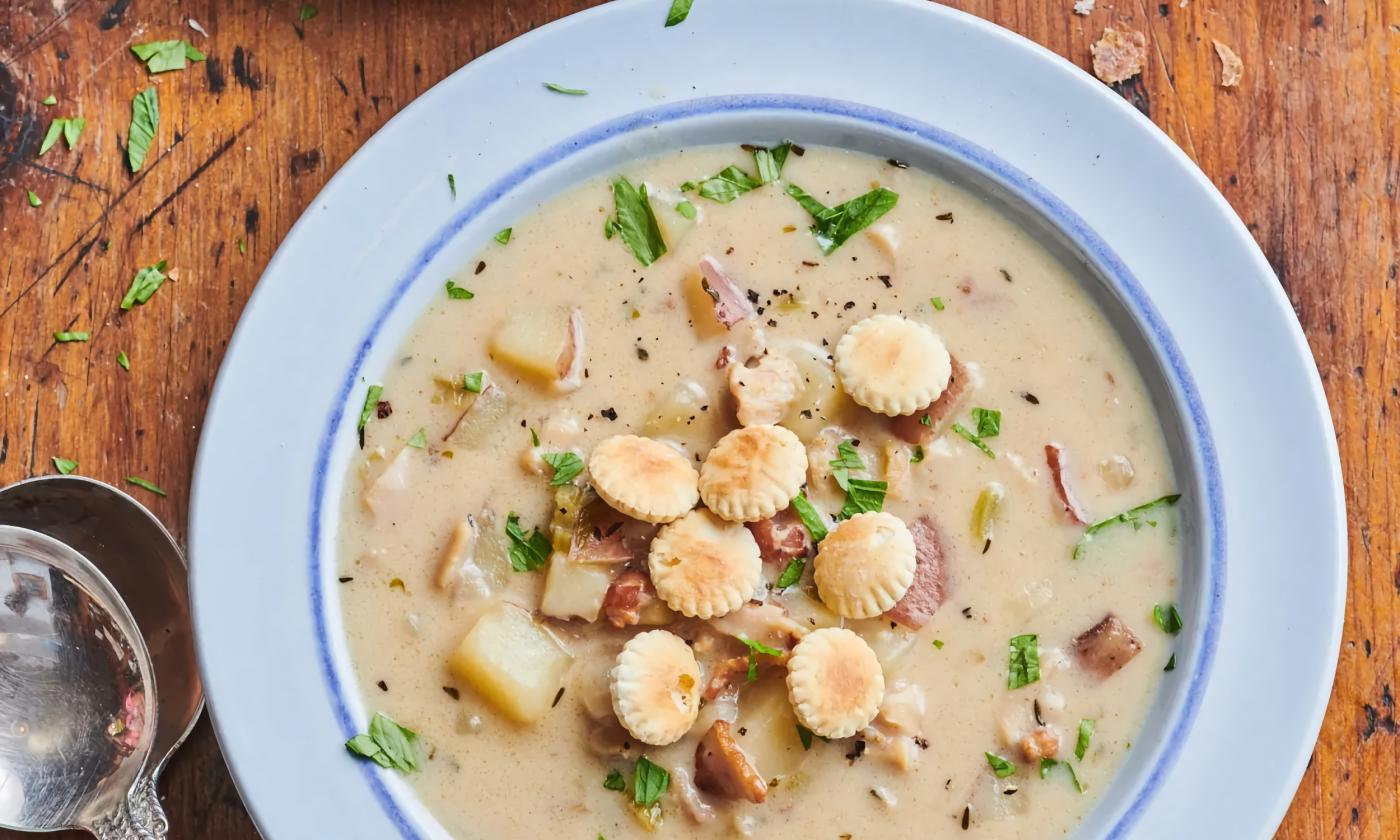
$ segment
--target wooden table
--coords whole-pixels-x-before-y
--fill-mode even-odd
[[[12,0],[0,16],[0,484],[53,470],[51,456],[77,459],[81,473],[116,483],[138,474],[167,489],[168,498],[137,490],[178,536],[184,531],[191,466],[210,385],[243,305],[280,240],[329,177],[394,113],[448,73],[500,43],[586,5],[588,0],[357,2],[322,1],[319,16],[299,23],[299,2],[200,0],[184,7],[144,0]],[[1277,272],[1305,328],[1330,398],[1347,479],[1352,581],[1339,672],[1322,736],[1279,838],[1392,838],[1400,836],[1400,745],[1395,706],[1400,613],[1400,284],[1397,278],[1397,183],[1400,179],[1400,0],[1102,0],[1089,16],[1071,15],[1072,0],[965,0],[955,5],[1009,27],[1087,67],[1090,45],[1109,23],[1146,33],[1150,59],[1142,78],[1121,90],[1199,163],[1244,219]],[[163,780],[175,838],[256,838],[205,720]],[[132,177],[123,152],[132,95],[153,82],[160,91],[161,129],[144,169]],[[207,62],[151,78],[127,48],[135,42],[186,37],[209,55]],[[123,313],[118,304],[138,268],[164,259],[180,273],[145,305]],[[82,116],[88,123],[76,146],[37,154],[51,117]],[[1242,85],[1224,90],[1212,39],[1230,45],[1246,63]],[[55,330],[89,331],[87,343],[54,343]],[[117,352],[129,354],[130,372],[117,366]],[[668,0],[656,0],[659,26]],[[27,189],[44,203],[31,209]]]

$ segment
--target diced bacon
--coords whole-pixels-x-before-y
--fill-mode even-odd
[[[946,598],[946,548],[936,526],[928,516],[921,516],[909,524],[909,530],[914,539],[916,550],[916,567],[913,581],[909,589],[893,608],[886,612],[886,616],[907,628],[916,630],[922,628],[933,616]]]
[[[1133,659],[1142,650],[1142,643],[1135,633],[1114,614],[1110,612],[1098,623],[1074,639],[1072,645],[1079,661],[1085,668],[1102,678],[1110,677]]]
[[[1043,758],[1054,758],[1058,755],[1060,747],[1060,737],[1057,730],[1050,726],[1040,726],[1028,733],[1020,739],[1019,747],[1024,759],[1029,762],[1036,762]]]
[[[1070,489],[1065,474],[1067,468],[1065,450],[1060,444],[1052,442],[1045,445],[1046,458],[1051,474],[1051,480],[1060,503],[1071,521],[1080,525],[1089,525],[1089,520],[1082,507]]]
[[[735,360],[735,349],[733,345],[724,345],[721,349],[715,363],[715,369],[722,370],[728,367]]]
[[[706,701],[711,701],[744,683],[747,679],[748,663],[748,656],[738,656],[722,659],[715,663],[712,667],[702,695]]]
[[[959,411],[964,400],[973,389],[971,371],[956,358],[952,358],[949,383],[937,400],[928,406],[909,415],[891,418],[890,422],[892,433],[908,442],[918,444],[926,443],[944,430],[945,426]],[[924,422],[926,416],[929,422]]]
[[[700,789],[733,800],[745,800],[757,804],[764,803],[767,793],[767,783],[753,766],[744,752],[734,740],[727,721],[716,720],[697,747],[695,783]]]
[[[747,523],[747,527],[754,537],[759,547],[763,562],[785,565],[797,557],[807,557],[812,554],[814,546],[809,533],[794,511],[789,507],[768,519]]]
[[[704,288],[714,301],[714,311],[717,320],[728,329],[743,320],[756,317],[756,311],[746,294],[726,272],[714,257],[707,255],[700,260],[699,266],[703,281]]]
[[[640,571],[628,570],[616,576],[605,593],[602,605],[602,611],[610,624],[619,629],[639,624],[643,610],[658,597],[648,576]]]

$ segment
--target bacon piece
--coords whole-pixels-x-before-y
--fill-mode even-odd
[[[937,400],[928,406],[909,415],[895,417],[890,420],[891,431],[897,436],[909,443],[920,444],[926,443],[944,430],[945,423],[957,414],[963,401],[972,391],[972,379],[969,369],[954,357],[951,361],[951,371],[949,383]],[[923,418],[927,416],[930,422],[923,424]]]
[[[767,783],[750,762],[747,756],[732,737],[729,723],[724,720],[716,720],[697,747],[695,783],[700,789],[729,799],[742,799],[757,804],[764,803],[767,793]]]
[[[1027,762],[1036,762],[1043,758],[1055,758],[1058,754],[1060,746],[1060,738],[1058,733],[1052,726],[1039,726],[1021,738],[1019,742],[1019,749]]]
[[[715,369],[722,370],[728,367],[735,360],[735,349],[733,345],[724,345],[721,349],[715,363]]]
[[[790,507],[767,519],[745,524],[758,544],[763,562],[785,565],[794,558],[811,556],[814,546],[809,533],[794,511]]]
[[[712,701],[732,688],[736,688],[747,680],[748,662],[748,656],[737,656],[723,659],[716,662],[710,672],[709,678],[702,693],[703,698],[707,701]]]
[[[1114,614],[1110,612],[1098,623],[1074,639],[1072,645],[1079,661],[1085,668],[1102,678],[1110,677],[1133,659],[1142,650],[1142,643],[1135,633]]]
[[[602,604],[602,610],[609,623],[619,629],[639,624],[643,610],[659,598],[648,576],[640,571],[628,570],[621,573],[614,578],[606,592]]]
[[[916,567],[913,581],[907,593],[884,615],[907,628],[916,630],[921,628],[931,619],[946,598],[946,548],[936,526],[928,516],[921,516],[908,525],[916,546]]]
[[[1046,459],[1052,475],[1052,482],[1059,500],[1065,512],[1074,523],[1081,525],[1089,525],[1089,520],[1082,507],[1068,486],[1065,474],[1067,468],[1065,450],[1060,444],[1052,442],[1045,445]]]
[[[714,257],[707,255],[700,260],[699,267],[703,280],[704,288],[714,301],[714,311],[717,320],[728,329],[743,320],[756,317],[756,312],[745,292],[724,270]]]

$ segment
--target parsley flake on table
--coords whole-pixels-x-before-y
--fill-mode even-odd
[[[32,190],[27,190],[27,197],[29,205],[36,208],[42,205],[42,201],[36,193]]]
[[[78,466],[78,462],[74,460],[53,456],[51,460],[55,469],[62,475],[68,475],[74,472]]]
[[[119,366],[126,371],[130,371],[131,365],[128,355],[123,351],[118,351],[116,355],[116,361]]]
[[[312,19],[318,16],[319,12],[318,8],[314,5],[309,3],[304,3],[299,10],[298,20],[303,23]]]
[[[346,742],[345,746],[351,753],[373,761],[382,767],[408,773],[419,769],[422,761],[417,734],[381,713],[376,712],[369,725],[368,733],[357,735]]]
[[[163,260],[154,265],[140,269],[134,277],[120,304],[121,310],[129,310],[135,305],[145,304],[168,278],[165,272],[167,262]]]
[[[48,106],[53,106],[57,104],[58,100],[54,95],[51,94],[41,101],[41,104]]]
[[[145,62],[149,73],[154,74],[185,69],[188,61],[200,62],[205,60],[207,56],[185,40],[165,40],[132,45],[131,50],[141,61]]]
[[[84,342],[90,340],[90,333],[85,331],[56,331],[54,334],[54,339],[57,343]]]
[[[665,27],[671,27],[677,25],[685,20],[690,12],[693,4],[693,0],[673,0],[669,9],[665,22]]]
[[[51,123],[41,143],[38,155],[43,156],[62,137],[69,149],[73,149],[85,126],[85,118],[55,118]]]
[[[153,483],[143,478],[136,476],[127,476],[126,482],[135,486],[140,487],[163,497],[167,495],[165,491]]]
[[[150,86],[136,95],[132,101],[132,112],[127,141],[127,156],[130,169],[134,173],[140,170],[146,159],[150,146],[154,140],[159,126],[159,108],[156,87]]]

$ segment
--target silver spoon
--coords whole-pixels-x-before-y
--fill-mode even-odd
[[[156,808],[155,779],[196,722],[203,706],[188,599],[186,566],[176,542],[157,519],[129,495],[101,482],[78,476],[41,476],[0,489],[0,523],[19,525],[54,536],[88,557],[120,591],[140,627],[153,661],[156,682],[160,687],[161,707],[150,765],[143,781],[144,794]]]
[[[157,728],[157,703],[152,664],[136,622],[106,578],[72,548],[44,534],[11,525],[0,525],[0,573],[9,577],[0,583],[0,826],[29,831],[84,828],[103,840],[156,837],[137,827],[151,824],[148,804],[134,789],[147,763]]]

